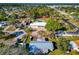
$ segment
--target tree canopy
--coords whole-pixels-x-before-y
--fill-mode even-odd
[[[50,17],[47,22],[46,26],[45,26],[47,30],[50,30],[48,31],[53,30],[60,29],[61,27],[59,23],[58,24],[58,20],[54,19],[53,19]]]
[[[62,50],[57,49],[49,53],[49,55],[63,55],[64,54]]]

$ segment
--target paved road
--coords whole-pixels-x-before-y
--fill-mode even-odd
[[[62,14],[63,15],[68,16],[73,19],[75,18],[69,14],[62,11],[54,7],[50,6],[47,6],[51,8],[52,8],[56,11]],[[65,22],[71,25],[72,25],[72,27],[78,30],[79,30],[79,27],[76,25],[66,20],[64,20]]]
[[[79,27],[72,23],[67,20],[62,20],[67,23],[77,30],[79,30]]]
[[[56,11],[62,14],[63,15],[68,16],[72,18],[74,18],[74,17],[58,9],[54,7],[50,6],[47,6],[51,8],[52,8]]]

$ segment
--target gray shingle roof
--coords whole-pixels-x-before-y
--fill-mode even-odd
[[[29,45],[30,46],[35,46],[37,48],[42,50],[44,52],[42,53],[47,53],[49,49],[50,50],[52,51],[53,49],[53,43],[52,42],[44,41],[31,41]]]

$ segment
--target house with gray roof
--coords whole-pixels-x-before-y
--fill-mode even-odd
[[[56,32],[55,35],[56,36],[79,36],[79,33],[77,32],[69,32],[64,31],[60,32]]]
[[[52,51],[54,49],[53,44],[52,42],[46,41],[31,41],[29,44],[29,53],[38,54],[40,54],[40,52],[44,54],[50,52],[48,51]]]

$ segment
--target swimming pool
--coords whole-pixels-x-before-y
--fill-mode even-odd
[[[15,35],[17,37],[22,34],[24,34],[24,32],[22,31],[17,31],[19,32],[14,32],[13,35]]]

